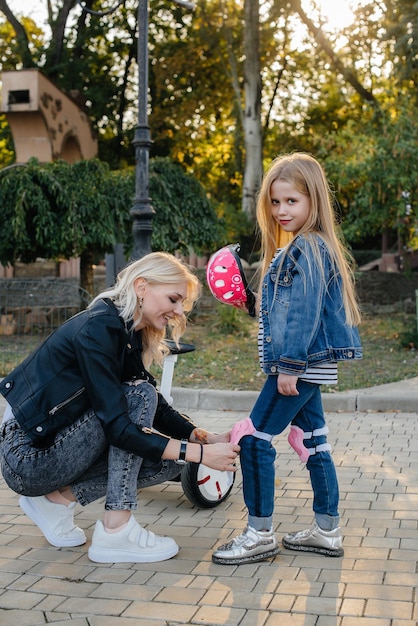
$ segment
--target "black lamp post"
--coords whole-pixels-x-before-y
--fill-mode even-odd
[[[154,212],[149,195],[149,151],[152,143],[147,111],[148,101],[148,0],[138,0],[138,43],[137,52],[138,74],[138,121],[135,131],[133,142],[136,163],[135,176],[135,191],[134,202],[130,212],[132,219],[132,227],[134,247],[132,257],[134,261],[151,252],[152,221]]]
[[[152,221],[154,213],[149,195],[149,153],[152,142],[148,120],[148,35],[148,0],[138,0],[137,16],[138,30],[137,60],[138,66],[138,120],[134,135],[133,144],[135,151],[135,194],[133,204],[130,213],[132,220],[133,246],[132,260],[136,260],[151,252]],[[95,15],[104,15],[116,10],[123,0],[119,0],[116,6],[107,11],[101,12],[94,11],[85,7],[81,0],[77,0],[83,10]],[[190,10],[194,10],[195,4],[186,0],[171,0],[177,5]]]
[[[130,211],[133,223],[132,227],[134,247],[132,257],[133,261],[151,252],[152,221],[154,212],[149,195],[149,151],[152,143],[148,121],[148,69],[149,65],[148,56],[148,0],[138,0],[138,54],[137,58],[138,66],[138,121],[135,131],[133,143],[135,154],[136,167],[135,174],[135,193],[133,205]],[[190,10],[195,8],[194,4],[185,0],[172,0],[176,4]]]

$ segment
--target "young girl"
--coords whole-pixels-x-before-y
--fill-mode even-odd
[[[362,358],[362,351],[356,326],[361,321],[352,278],[344,248],[337,237],[329,187],[323,170],[318,162],[307,154],[296,153],[275,159],[263,181],[257,207],[257,218],[262,238],[262,266],[259,345],[260,362],[267,379],[250,416],[232,431],[241,431],[241,462],[244,498],[248,511],[248,525],[242,534],[215,550],[212,561],[223,564],[238,564],[259,561],[278,554],[279,550],[272,526],[275,480],[275,451],[270,441],[290,424],[289,442],[309,471],[313,494],[314,523],[309,529],[285,535],[281,541],[287,549],[317,552],[329,556],[343,556],[343,551],[338,509],[339,497],[337,477],[326,436],[327,430],[321,400],[320,385],[337,383],[337,361]],[[292,233],[291,241],[281,249],[278,242],[283,240],[283,233]]]

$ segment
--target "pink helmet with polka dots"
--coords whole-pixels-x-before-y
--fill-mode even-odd
[[[239,244],[224,246],[211,256],[207,265],[206,277],[208,285],[212,294],[219,302],[242,308],[241,304],[245,305],[250,316],[255,317],[255,296],[248,284],[246,277],[244,273],[238,252],[240,248]]]

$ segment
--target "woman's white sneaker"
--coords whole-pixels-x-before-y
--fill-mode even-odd
[[[179,547],[172,538],[156,536],[152,531],[148,531],[140,526],[132,514],[127,526],[117,533],[107,533],[101,521],[97,521],[93,535],[92,543],[88,551],[88,556],[93,562],[104,563],[135,562],[139,563],[158,562],[172,558],[178,553]]]
[[[78,527],[74,525],[74,513],[75,501],[67,505],[52,502],[44,496],[30,497],[22,495],[19,499],[19,505],[26,514],[39,528],[49,543],[56,547],[74,547],[86,543],[86,537],[84,531]]]

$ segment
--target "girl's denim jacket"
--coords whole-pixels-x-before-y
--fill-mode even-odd
[[[323,239],[318,235],[296,236],[287,249],[283,260],[283,253],[279,253],[273,260],[262,284],[260,313],[263,326],[263,353],[262,366],[265,373],[271,375],[282,373],[298,376],[303,374],[308,367],[327,362],[362,358],[362,349],[357,328],[347,326],[343,304],[341,278],[331,261],[327,246]],[[315,258],[313,249],[314,241],[316,241],[322,262],[322,270]]]

